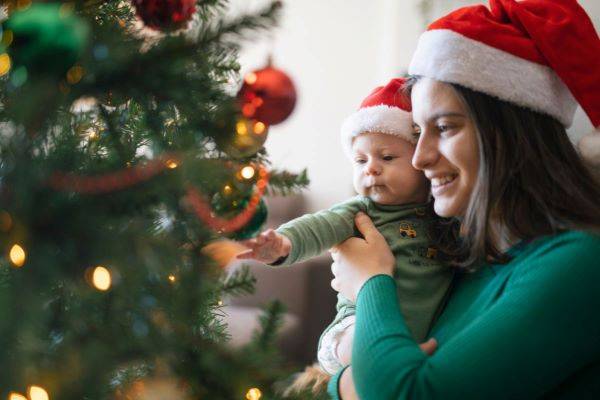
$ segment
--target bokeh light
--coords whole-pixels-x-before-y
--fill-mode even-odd
[[[112,278],[109,270],[102,266],[98,266],[93,270],[92,277],[92,283],[96,289],[101,290],[99,291],[104,291],[108,290],[111,286],[112,282]]]
[[[26,258],[26,253],[24,249],[20,245],[16,244],[14,244],[11,248],[9,252],[9,257],[14,266],[18,267],[22,267],[24,265]]]

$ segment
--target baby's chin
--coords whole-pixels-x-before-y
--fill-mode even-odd
[[[385,205],[400,205],[406,203],[405,199],[398,196],[395,196],[385,189],[375,189],[371,188],[371,189],[363,191],[363,195],[370,198],[373,201],[378,204]]]

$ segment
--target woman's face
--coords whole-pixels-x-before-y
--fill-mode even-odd
[[[442,82],[427,78],[421,78],[413,88],[411,96],[414,122],[419,138],[412,162],[415,168],[423,171],[426,177],[430,180],[435,212],[442,217],[463,217],[477,179],[479,164],[479,148],[474,123],[468,115],[467,109],[452,86]]]

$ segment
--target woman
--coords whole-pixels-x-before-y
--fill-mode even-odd
[[[371,399],[461,399],[600,398],[600,318],[596,317],[600,302],[600,190],[566,137],[565,126],[570,124],[576,98],[597,128],[600,124],[600,41],[584,11],[572,0],[491,0],[491,11],[482,6],[466,7],[435,22],[423,36],[411,64],[413,116],[419,139],[412,164],[431,180],[435,211],[441,216],[460,219],[465,269],[458,276],[445,308],[430,333],[440,344],[430,357],[411,339],[396,302],[396,290],[391,274],[394,259],[383,239],[366,215],[358,215],[355,222],[365,239],[352,238],[335,249],[332,287],[357,303],[352,365],[332,379],[329,390],[333,397]]]

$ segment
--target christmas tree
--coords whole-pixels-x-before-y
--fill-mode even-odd
[[[263,146],[270,123],[254,118],[231,88],[241,81],[236,56],[242,41],[276,24],[280,2],[268,3],[255,14],[226,17],[226,0],[89,0],[77,2],[33,2],[22,0],[4,3],[0,65],[0,232],[3,253],[0,259],[0,399],[73,399],[278,399],[272,385],[286,373],[273,344],[282,307],[276,301],[268,308],[252,343],[239,351],[227,347],[227,331],[221,319],[223,297],[253,291],[253,277],[244,268],[229,276],[201,251],[206,244],[221,237],[246,238],[256,234],[267,215],[262,196],[267,193],[287,193],[307,185],[306,177],[272,169]],[[254,95],[251,108],[262,106],[262,99]]]

